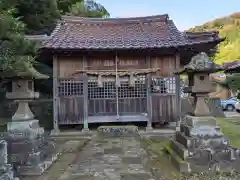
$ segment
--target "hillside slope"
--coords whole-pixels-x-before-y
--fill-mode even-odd
[[[220,64],[238,59],[240,59],[240,11],[229,16],[224,17],[216,19],[199,26],[197,26],[188,30],[188,31],[192,32],[201,31],[213,31],[211,30],[219,31],[220,36],[226,38],[226,40],[219,45],[219,50],[218,54],[216,54],[215,58],[216,62]]]

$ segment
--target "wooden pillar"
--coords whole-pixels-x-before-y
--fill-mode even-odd
[[[180,80],[181,82],[180,77],[180,75],[175,75],[175,79],[176,93],[176,129],[178,132],[180,128],[181,116],[181,91],[180,87],[181,85]],[[180,67],[180,55],[178,52],[176,55],[176,65],[175,69],[179,69]]]
[[[57,56],[53,56],[53,128],[55,129],[53,129],[56,133],[59,132],[58,115],[59,115],[58,111],[59,97],[58,84],[59,86],[58,77],[58,65]]]
[[[84,126],[82,130],[84,132],[89,132],[88,121],[88,77],[86,73],[84,73],[83,78],[83,90],[84,106]]]
[[[119,109],[119,99],[118,95],[119,97],[118,90],[119,86],[121,86],[120,79],[119,81],[118,68],[119,60],[117,52],[115,55],[115,68],[116,78],[115,76],[116,80],[116,85],[115,83],[116,91],[116,112],[117,110],[116,119],[119,120],[120,120]]]
[[[148,74],[147,75],[147,84],[146,82],[147,90],[147,113],[148,119],[146,131],[147,129],[147,131],[152,130],[152,98],[151,89],[151,85],[152,81],[151,83],[152,78],[150,73]],[[150,66],[150,56],[147,56],[147,64],[148,62]]]

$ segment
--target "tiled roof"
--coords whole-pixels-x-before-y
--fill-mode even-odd
[[[176,27],[173,21],[168,18],[170,17],[166,14],[164,15],[150,16],[146,17],[128,18],[108,18],[104,19],[100,18],[88,18],[68,16],[63,16],[61,22],[57,26],[50,37],[43,42],[43,48],[52,49],[86,49],[90,50],[99,49],[132,49],[161,48],[176,47],[194,44],[213,42],[221,41],[221,39],[213,33],[202,39],[194,36],[194,33],[184,33],[179,31]]]

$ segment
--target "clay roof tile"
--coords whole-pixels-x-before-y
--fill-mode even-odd
[[[196,38],[197,35],[180,32],[177,28],[172,20],[170,20],[168,14],[151,16],[144,17],[122,18],[92,18],[69,16],[63,16],[61,20],[49,38],[46,39],[43,43],[43,48],[52,49],[123,49],[132,49],[159,48],[178,47],[201,42],[216,41],[216,37],[211,34],[202,39]]]

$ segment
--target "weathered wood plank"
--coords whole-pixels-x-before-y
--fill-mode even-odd
[[[76,96],[71,96],[67,97],[60,97],[59,100],[59,112],[58,114],[59,124],[83,124],[84,120],[84,97],[82,96],[74,97]]]
[[[162,122],[173,122],[175,121],[177,117],[176,110],[176,95],[171,95],[165,96],[167,95],[162,96],[158,94],[158,95],[153,94],[152,97],[152,121],[153,123]]]

